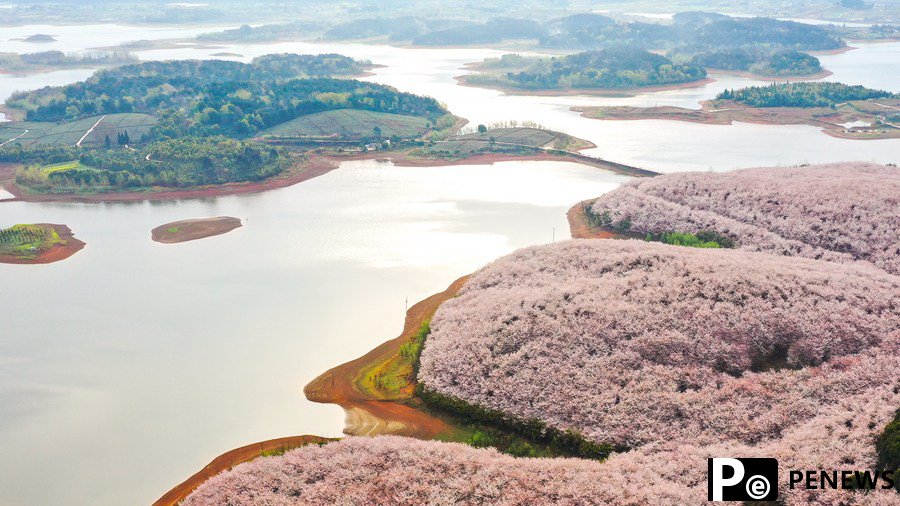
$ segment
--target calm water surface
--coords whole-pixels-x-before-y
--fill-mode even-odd
[[[343,164],[340,169],[297,186],[256,195],[159,203],[111,204],[46,204],[0,203],[0,227],[23,222],[66,222],[88,246],[69,260],[45,266],[0,266],[0,471],[0,504],[147,504],[223,451],[254,441],[294,434],[340,435],[343,415],[339,408],[306,402],[301,388],[321,371],[362,354],[401,330],[405,306],[444,288],[453,280],[518,247],[566,237],[565,210],[575,202],[610,191],[626,179],[592,168],[560,162],[510,162],[487,166],[403,168],[368,160]],[[240,53],[243,60],[271,52],[337,52],[383,64],[369,80],[438,98],[455,113],[476,123],[526,119],[594,141],[601,156],[666,172],[851,159],[896,161],[900,141],[845,141],[826,136],[811,126],[718,126],[658,121],[608,122],[585,119],[568,110],[571,106],[611,104],[697,106],[699,101],[754,81],[724,76],[704,87],[643,94],[628,98],[503,96],[500,92],[458,86],[453,79],[464,64],[503,53],[484,49],[405,49],[355,44],[286,43],[256,46],[234,45],[213,49],[168,49],[139,53],[143,59],[205,58],[222,51]],[[835,78],[900,92],[900,44],[870,44],[848,53],[821,57]],[[0,35],[0,51],[35,51],[9,39],[36,33],[55,33],[71,50],[130,40],[190,35],[184,32],[104,25],[81,30],[64,27],[24,27]],[[149,230],[167,221],[217,215],[242,217],[245,227],[223,236],[177,245],[152,243]],[[88,77],[92,70],[82,68],[28,76],[0,76],[0,100],[16,90],[68,83]]]

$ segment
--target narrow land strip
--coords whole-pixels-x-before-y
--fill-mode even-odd
[[[243,446],[225,453],[217,457],[201,470],[169,491],[152,504],[155,506],[175,506],[182,501],[201,484],[210,478],[241,463],[269,454],[278,454],[288,450],[310,444],[318,444],[334,440],[332,439],[309,435],[301,435],[274,439]]]

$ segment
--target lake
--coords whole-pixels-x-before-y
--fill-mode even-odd
[[[306,402],[301,388],[322,371],[358,356],[401,331],[405,306],[444,289],[451,281],[516,248],[567,238],[566,210],[576,202],[612,190],[628,178],[565,162],[506,162],[493,165],[411,168],[373,161],[357,161],[302,184],[261,194],[169,202],[110,204],[0,204],[0,228],[22,222],[65,222],[88,247],[64,262],[40,266],[0,265],[0,424],[0,505],[73,504],[109,505],[149,503],[222,452],[255,441],[296,434],[339,435],[344,424],[341,408]],[[628,98],[507,96],[495,91],[457,86],[454,80],[463,64],[503,53],[485,49],[411,49],[355,44],[282,43],[257,46],[231,45],[214,49],[168,49],[138,53],[143,59],[202,58],[224,51],[242,54],[242,59],[273,52],[337,52],[387,65],[366,79],[437,98],[474,124],[527,119],[593,141],[600,156],[665,172],[855,159],[896,162],[900,141],[852,141],[831,138],[808,126],[704,125],[659,121],[606,122],[582,118],[568,110],[575,105],[625,104],[698,106],[696,102],[753,81],[725,76],[705,87],[642,94]],[[834,77],[898,92],[900,44],[868,44],[855,51],[821,58]],[[150,241],[150,229],[169,221],[220,215],[241,217],[245,226],[225,235],[184,244],[164,245]],[[75,49],[130,40],[174,36],[132,26],[127,33],[110,24],[82,31],[51,27],[18,27],[16,34],[54,33]],[[0,100],[13,91],[82,80],[91,70],[68,70],[28,76],[0,76]],[[22,47],[2,40],[0,52]]]

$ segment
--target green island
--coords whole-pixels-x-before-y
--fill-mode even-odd
[[[725,90],[716,97],[717,100],[731,100],[753,107],[796,107],[805,108],[826,107],[833,108],[840,104],[852,101],[861,101],[885,98],[900,98],[897,94],[881,90],[870,89],[860,85],[849,85],[831,82],[809,82],[805,83],[776,83],[766,86],[756,86],[743,88],[736,90]]]
[[[676,65],[667,57],[632,48],[614,48],[595,51],[589,51],[566,56],[544,58],[515,55],[505,55],[498,59],[488,60],[474,67],[481,72],[460,77],[460,81],[465,84],[510,90],[618,90],[642,87],[677,85],[702,81],[706,76],[705,69],[692,65]]]
[[[0,52],[0,66],[4,73],[11,73],[43,71],[48,71],[66,68],[102,67],[120,65],[137,62],[137,58],[125,51],[82,51],[67,53],[53,50],[26,54]]]
[[[249,63],[216,60],[149,62],[100,70],[84,82],[12,94],[5,106],[19,112],[25,120],[0,124],[0,176],[0,180],[16,197],[37,200],[134,200],[146,197],[176,198],[262,190],[289,185],[331,170],[343,159],[354,156],[373,157],[383,152],[405,164],[427,164],[478,157],[485,163],[517,157],[558,157],[628,174],[649,175],[647,171],[578,154],[592,144],[531,124],[480,125],[473,133],[454,133],[465,123],[433,99],[350,78],[365,71],[372,64],[333,54],[315,55],[278,54],[257,57]]]
[[[735,48],[695,53],[680,53],[684,49],[670,51],[669,56],[676,60],[687,59],[691,64],[705,68],[710,71],[721,72],[745,73],[756,76],[769,77],[821,77],[826,72],[817,58],[806,53],[794,50],[779,50],[775,51],[755,50],[744,48]]]
[[[18,224],[4,229],[0,229],[0,263],[13,263],[24,264],[49,263],[65,259],[83,248],[84,243],[74,238],[70,230],[65,225],[43,224]]]
[[[436,47],[500,44],[506,47],[537,48],[570,51],[588,51],[629,47],[662,52],[676,64],[701,67],[718,72],[740,73],[763,77],[820,77],[827,74],[817,58],[804,52],[839,50],[845,47],[844,38],[860,38],[862,34],[834,26],[818,26],[763,17],[735,17],[709,12],[692,11],[676,13],[668,24],[619,19],[596,13],[583,13],[551,18],[541,22],[530,19],[499,17],[482,21],[471,21],[408,16],[351,20],[329,28],[321,37],[327,40],[377,40],[395,44]],[[201,36],[200,41],[221,40],[264,41],[308,37],[310,28],[288,23],[253,28],[249,27]],[[865,29],[869,38],[894,36],[889,27],[878,28]]]
[[[338,55],[305,55],[285,54],[260,56],[248,64],[225,61],[182,61],[150,62],[99,71],[85,82],[13,94],[5,106],[22,111],[25,120],[0,125],[0,161],[20,164],[11,186],[28,194],[89,194],[191,188],[232,183],[252,183],[299,172],[311,147],[331,146],[360,151],[364,145],[409,142],[457,124],[457,119],[433,99],[347,78],[361,73],[371,65]]]
[[[590,118],[605,120],[625,120],[660,119],[726,125],[738,122],[781,125],[792,124],[807,124],[819,127],[828,135],[847,139],[870,140],[900,138],[900,96],[890,92],[866,88],[862,86],[828,82],[801,82],[797,83],[780,83],[723,91],[714,99],[701,102],[701,109],[692,109],[670,106],[644,107],[621,106],[579,107],[573,109]]]

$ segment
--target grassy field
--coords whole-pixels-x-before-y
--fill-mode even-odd
[[[505,151],[509,148],[534,149],[546,148],[561,149],[570,149],[576,143],[576,139],[561,133],[535,128],[495,128],[483,133],[474,133],[453,137],[446,141],[440,142],[431,147],[432,151],[465,154],[469,154],[490,149],[492,151]]]
[[[83,140],[82,145],[101,144],[105,142],[105,137],[109,136],[111,142],[116,143],[118,133],[127,132],[130,138],[136,141],[156,123],[156,117],[139,113],[108,114],[98,123],[102,116],[90,117],[74,121],[61,123],[45,122],[14,122],[0,124],[0,144],[8,142],[7,146],[18,143],[27,146],[40,144],[51,145],[74,145],[96,124],[96,128]]]
[[[72,161],[52,164],[42,166],[41,168],[45,173],[49,174],[71,170],[94,170],[93,168],[83,164],[76,160]]]
[[[19,224],[6,229],[0,229],[0,255],[9,255],[26,259],[34,258],[41,252],[55,245],[65,244],[55,229],[49,226]]]
[[[358,140],[374,137],[374,128],[381,128],[381,136],[387,138],[397,136],[403,139],[416,138],[428,131],[428,120],[422,117],[392,114],[352,109],[340,109],[301,116],[285,123],[280,124],[261,132],[262,136],[281,138],[292,138]]]
[[[415,374],[416,364],[426,337],[430,331],[430,321],[426,321],[412,338],[401,346],[398,354],[391,356],[387,361],[371,363],[361,368],[356,384],[361,391],[374,398],[386,400],[400,400],[409,399],[413,394],[415,386]]]

